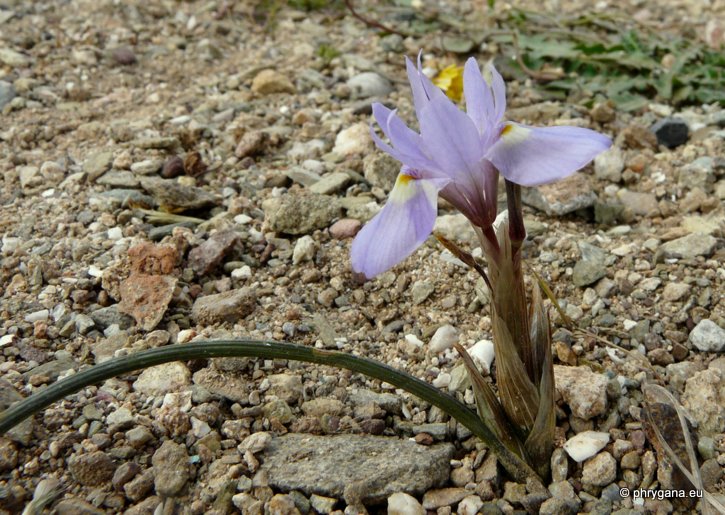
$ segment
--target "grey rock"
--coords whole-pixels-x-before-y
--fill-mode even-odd
[[[209,325],[224,322],[234,323],[244,318],[253,312],[256,306],[256,296],[251,288],[241,288],[217,294],[204,296],[197,298],[192,307],[191,317],[196,323]]]
[[[96,182],[99,184],[119,188],[136,188],[139,184],[139,179],[131,172],[126,170],[116,171],[112,170],[103,174]]]
[[[288,403],[295,403],[302,397],[303,393],[302,381],[299,375],[287,373],[283,373],[279,374],[272,374],[268,376],[270,387],[268,391],[269,394],[274,395]]]
[[[145,395],[154,396],[162,396],[167,393],[182,391],[191,383],[191,372],[185,364],[180,362],[171,362],[144,369],[132,386],[135,390]]]
[[[267,403],[263,406],[262,411],[265,417],[271,420],[276,419],[279,423],[284,424],[290,423],[296,418],[291,409],[288,403],[281,399],[277,399]]]
[[[8,103],[15,98],[16,94],[15,88],[12,84],[5,81],[0,81],[0,110]]]
[[[659,249],[658,254],[664,258],[692,259],[698,256],[710,256],[714,251],[717,244],[717,240],[714,236],[697,233],[695,233],[664,243]]]
[[[154,454],[152,458],[152,462],[154,471],[154,481],[156,493],[165,497],[172,497],[179,493],[189,479],[189,456],[185,446],[176,443],[171,440],[166,440]]]
[[[84,335],[88,333],[95,325],[95,321],[90,316],[83,314],[78,314],[75,318],[75,323],[76,329],[79,334]]]
[[[431,294],[435,291],[435,287],[432,283],[425,281],[416,281],[413,285],[411,289],[411,295],[414,306],[422,303],[429,298]]]
[[[131,204],[142,207],[149,208],[155,207],[157,203],[153,197],[144,194],[139,191],[130,189],[113,189],[102,193],[98,195],[91,197],[92,201],[105,209],[113,209],[117,207],[127,207]]]
[[[88,179],[92,182],[96,180],[100,177],[110,168],[113,158],[113,152],[109,150],[99,150],[91,153],[87,156],[83,164],[83,171],[88,175]]]
[[[372,152],[363,158],[363,174],[365,178],[371,185],[380,187],[389,192],[393,187],[401,167],[400,163],[392,157],[385,153],[381,152]]]
[[[7,432],[7,436],[14,441],[18,442],[26,446],[30,444],[32,436],[33,421],[32,417],[26,419],[15,426]],[[0,379],[0,412],[4,411],[16,402],[22,401],[24,397],[15,389],[13,385],[4,379]]]
[[[722,372],[715,368],[711,368],[696,373],[687,380],[684,392],[682,396],[682,404],[691,414],[699,424],[699,434],[711,437],[715,434],[725,432],[725,379]]]
[[[241,240],[237,232],[226,230],[214,233],[210,238],[200,245],[189,252],[189,263],[193,270],[200,276],[206,275],[213,271]]]
[[[608,452],[604,451],[589,460],[584,464],[582,476],[582,482],[586,485],[601,486],[605,486],[615,481],[617,473],[617,463],[613,456]]]
[[[606,275],[606,270],[601,264],[594,261],[578,261],[573,268],[573,283],[579,287],[583,287],[592,284]]]
[[[642,216],[652,216],[659,213],[659,207],[655,195],[651,193],[637,192],[630,191],[626,189],[623,189],[617,192],[617,198],[624,208],[635,215]]]
[[[115,324],[122,330],[129,329],[133,324],[133,318],[118,311],[118,305],[111,305],[111,306],[100,308],[90,313],[90,316],[98,327],[104,329]]]
[[[578,510],[579,503],[572,500],[564,499],[556,497],[551,497],[542,503],[539,509],[539,513],[545,515],[575,515]]]
[[[470,221],[463,215],[459,213],[450,215],[442,215],[437,217],[434,226],[434,232],[438,232],[455,243],[466,242],[473,242],[477,241],[477,237]]]
[[[533,188],[522,188],[522,201],[528,205],[552,215],[561,216],[582,209],[592,207],[596,201],[597,197],[593,191],[586,175],[578,173],[558,182]]]
[[[701,351],[706,352],[721,352],[725,351],[725,330],[709,319],[702,319],[691,332],[689,336],[690,342]]]
[[[193,382],[197,385],[202,387],[212,394],[220,396],[235,402],[246,404],[249,402],[249,394],[247,388],[248,384],[245,378],[240,373],[230,373],[222,372],[213,367],[208,367],[198,371],[193,374]]]
[[[575,285],[581,287],[589,285],[597,281],[606,275],[606,253],[601,249],[585,242],[579,242],[578,246],[582,255],[582,259],[575,264],[572,278]]]
[[[319,174],[298,166],[289,168],[284,174],[291,180],[306,187],[310,187],[322,179]]]
[[[0,62],[12,68],[17,67],[25,67],[31,65],[31,59],[24,54],[9,48],[5,47],[0,48]]]
[[[354,98],[385,97],[393,90],[392,84],[385,78],[374,72],[364,72],[350,78],[347,83],[351,90]]]
[[[657,138],[658,143],[669,148],[674,148],[687,142],[689,135],[689,129],[684,120],[677,118],[666,118],[659,121],[652,126],[650,130],[654,133]]]
[[[323,177],[309,188],[313,193],[327,195],[338,192],[348,185],[351,181],[351,177],[347,173],[341,172],[335,172]]]
[[[65,498],[53,507],[53,512],[59,515],[104,515],[106,512],[81,499],[75,498]]]
[[[604,413],[607,407],[607,378],[603,375],[594,372],[586,366],[574,367],[555,365],[554,370],[556,388],[563,399],[570,407],[573,415],[585,420],[591,419]]]
[[[616,183],[620,181],[625,166],[624,157],[621,150],[617,147],[613,147],[608,150],[598,155],[594,160],[594,166],[595,176],[599,179]]]
[[[387,504],[388,515],[426,515],[426,511],[418,501],[418,500],[408,494],[400,492],[397,492],[388,497]]]
[[[43,184],[43,178],[38,167],[34,166],[21,166],[16,168],[21,188],[24,190],[31,190],[40,186]]]
[[[441,488],[427,491],[423,497],[423,507],[427,510],[435,510],[442,507],[454,505],[470,494],[471,492],[463,488]]]
[[[715,180],[715,162],[713,158],[709,156],[703,156],[686,165],[679,170],[678,184],[691,189],[698,188],[708,192],[709,187]]]
[[[23,374],[26,379],[34,375],[41,375],[49,377],[53,381],[57,379],[60,374],[68,370],[76,368],[77,364],[71,358],[62,358],[44,363],[29,370]]]
[[[396,414],[401,414],[401,399],[397,395],[389,393],[380,393],[370,390],[360,389],[351,393],[348,399],[351,404],[356,407],[364,406],[368,404],[374,404],[378,406],[389,413]]]
[[[342,212],[338,198],[325,195],[299,195],[289,194],[282,197],[268,199],[263,202],[263,208],[265,215],[265,224],[272,230],[276,232],[297,235],[306,234],[318,229],[328,227],[334,219],[340,217]]]
[[[298,161],[308,159],[313,159],[320,156],[330,148],[330,143],[325,140],[316,138],[305,142],[295,141],[287,154],[290,159]]]
[[[142,186],[158,203],[162,209],[172,212],[175,212],[205,208],[215,205],[218,201],[217,196],[210,193],[203,189],[195,187],[181,185],[176,180],[168,180],[157,177],[142,177],[140,180]]]
[[[406,440],[365,435],[351,435],[317,436],[291,433],[273,439],[264,454],[264,462],[260,470],[267,473],[270,487],[284,491],[299,490],[308,495],[315,494],[338,498],[343,497],[347,486],[356,485],[361,501],[368,503],[380,503],[395,492],[403,492],[416,495],[443,484],[448,478],[453,446],[449,444],[439,444],[427,447]],[[302,454],[305,458],[299,459]]]

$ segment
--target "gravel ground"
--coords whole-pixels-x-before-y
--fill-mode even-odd
[[[488,299],[474,275],[432,241],[391,271],[363,285],[351,275],[348,256],[352,235],[382,206],[399,166],[374,148],[368,134],[371,100],[384,100],[412,122],[414,117],[401,55],[424,51],[424,66],[434,71],[464,58],[440,51],[439,34],[417,37],[384,36],[339,9],[305,12],[284,7],[263,24],[265,2],[52,2],[5,2],[0,8],[0,352],[0,409],[78,370],[113,357],[172,343],[231,337],[274,339],[370,356],[420,377],[472,404],[473,396],[452,343],[472,347],[484,370],[490,369]],[[693,511],[693,499],[632,499],[635,489],[691,489],[669,462],[645,422],[643,385],[652,381],[667,387],[688,411],[706,490],[725,493],[725,332],[723,218],[725,113],[719,106],[676,108],[658,103],[633,116],[603,104],[587,107],[546,101],[530,82],[508,82],[509,118],[538,125],[566,124],[590,127],[614,137],[614,148],[573,179],[526,193],[527,262],[548,281],[577,330],[568,330],[556,319],[557,443],[548,490],[510,481],[484,446],[439,410],[385,384],[340,370],[277,360],[227,359],[170,364],[110,380],[58,403],[0,440],[0,510],[18,512],[45,489],[56,513],[386,513],[609,513]],[[697,29],[725,11],[724,3],[676,2],[645,8],[633,1],[627,12],[643,22]],[[474,242],[464,220],[442,202],[438,229],[466,247]],[[688,135],[672,149],[652,128],[658,123],[673,134],[686,125]],[[590,2],[548,2],[547,8],[575,12]],[[466,1],[437,6],[465,16],[472,8]],[[677,441],[666,410],[658,415],[667,437]],[[481,63],[493,57],[488,46],[475,54]]]

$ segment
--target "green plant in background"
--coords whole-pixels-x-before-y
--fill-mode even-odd
[[[325,66],[329,66],[332,60],[341,55],[341,52],[331,44],[323,43],[318,46],[316,50],[316,55],[321,58]]]
[[[516,34],[502,34],[491,37],[495,41],[516,46],[526,67],[532,70],[538,70],[545,66],[561,69],[561,76],[556,79],[542,82],[542,88],[557,98],[610,99],[621,110],[627,111],[641,108],[654,101],[678,105],[689,104],[718,103],[725,106],[725,53],[711,49],[697,39],[664,34],[642,27],[635,27],[618,19],[609,19],[602,15],[591,15],[568,19],[560,19],[519,11],[511,16],[507,22]]]

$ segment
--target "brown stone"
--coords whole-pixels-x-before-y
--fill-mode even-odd
[[[127,314],[133,317],[142,330],[149,331],[153,330],[162,319],[171,300],[177,282],[177,278],[166,275],[149,275],[136,273],[121,283],[120,290],[121,301],[118,306],[119,312]]]

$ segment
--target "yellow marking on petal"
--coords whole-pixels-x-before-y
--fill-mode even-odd
[[[418,180],[414,177],[406,174],[400,173],[397,178],[393,189],[390,194],[390,200],[396,203],[404,203],[411,199],[416,193],[414,181]]]
[[[440,71],[437,76],[432,79],[433,84],[442,89],[451,100],[458,102],[461,100],[463,91],[463,67],[452,64]]]
[[[500,135],[501,139],[507,144],[517,144],[525,141],[528,137],[531,130],[511,123],[507,123],[502,129]]]

